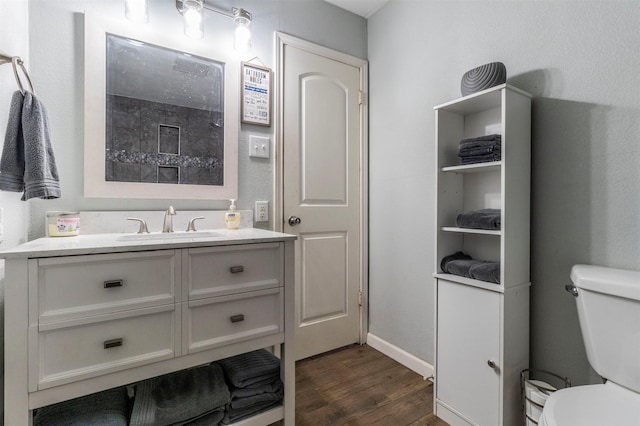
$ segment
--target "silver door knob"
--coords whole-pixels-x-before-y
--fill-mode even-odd
[[[288,222],[290,226],[294,226],[297,225],[301,223],[301,219],[299,217],[293,216],[291,216],[288,218]]]

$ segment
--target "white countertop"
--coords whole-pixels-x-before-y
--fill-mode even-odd
[[[65,237],[53,237],[37,239],[4,251],[0,251],[0,258],[29,258],[110,253],[116,252],[187,248],[192,247],[220,246],[238,244],[272,242],[296,239],[295,235],[281,233],[255,228],[245,228],[236,230],[218,229],[198,231],[194,233],[176,233],[166,238],[154,232],[149,240],[131,240],[127,238],[137,238],[136,234],[113,233],[109,234],[94,234]],[[197,237],[198,232],[209,233],[215,233],[215,236]]]

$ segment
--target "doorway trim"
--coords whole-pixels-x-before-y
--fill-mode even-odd
[[[289,35],[282,32],[275,32],[276,56],[276,101],[274,118],[275,126],[275,169],[273,214],[275,231],[282,232],[284,220],[283,204],[284,164],[283,148],[284,144],[283,135],[284,124],[283,115],[283,89],[284,49],[286,45],[298,48],[340,62],[359,68],[360,72],[360,150],[360,251],[359,261],[360,269],[360,312],[359,343],[365,344],[368,331],[368,218],[369,214],[368,207],[368,61]]]

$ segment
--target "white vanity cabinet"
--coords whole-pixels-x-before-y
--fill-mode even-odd
[[[278,347],[285,390],[284,405],[239,423],[245,425],[268,425],[283,418],[287,426],[294,423],[293,290],[293,236],[260,230],[240,230],[229,239],[140,243],[133,242],[119,243],[112,235],[72,237],[68,239],[40,239],[0,254],[5,259],[5,425],[29,425],[32,421],[32,411],[43,406],[266,347]]]
[[[507,83],[435,107],[437,164],[436,177],[437,190],[436,213],[435,331],[435,382],[434,413],[452,425],[509,426],[523,423],[519,373],[528,366],[529,338],[530,235],[530,162],[531,96]],[[500,262],[499,284],[487,282],[446,273],[441,270],[441,259],[460,251],[475,259]],[[499,161],[459,165],[458,148],[461,139],[484,136],[490,134],[501,134],[501,153]],[[458,214],[488,208],[501,208],[501,230],[492,230],[462,228],[455,226]]]

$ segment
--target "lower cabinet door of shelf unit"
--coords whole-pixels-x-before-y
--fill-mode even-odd
[[[40,373],[32,377],[38,377],[37,389],[43,389],[146,364],[175,357],[180,348],[179,337],[175,334],[178,327],[176,323],[180,307],[171,304],[161,307],[136,310],[128,314],[101,316],[104,320],[85,319],[86,324],[75,324],[61,328],[53,328],[49,325],[37,334],[38,346],[38,359],[30,364]]]
[[[499,424],[500,364],[500,293],[442,280],[438,280],[437,307],[437,333],[436,398],[474,424],[485,426],[494,426]]]
[[[283,293],[281,287],[273,289],[264,290],[186,302],[189,308],[183,308],[183,346],[183,352],[192,353],[242,341],[280,333],[284,332],[283,321]]]

